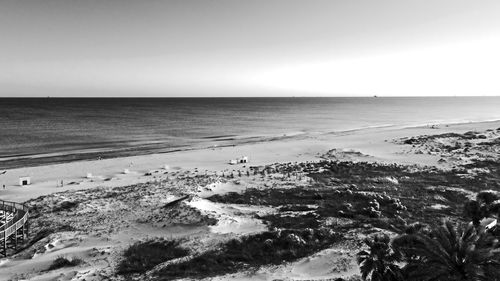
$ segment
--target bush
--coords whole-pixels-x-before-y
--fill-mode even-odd
[[[155,273],[159,280],[170,280],[178,278],[202,278],[228,273],[232,273],[242,269],[255,268],[259,266],[270,264],[280,264],[284,262],[293,261],[324,249],[330,246],[341,239],[341,235],[328,229],[321,229],[317,230],[309,229],[303,229],[299,230],[283,230],[269,231],[258,234],[231,240],[226,243],[218,250],[212,250],[204,253],[188,261],[170,264],[164,268]]]
[[[291,215],[284,215],[277,213],[279,214],[273,214],[262,216],[258,216],[257,218],[264,220],[269,227],[272,227],[289,229],[312,228],[316,228],[320,227],[321,223],[319,216],[314,213],[309,213],[301,215],[289,216]]]
[[[72,209],[77,207],[79,204],[79,202],[69,201],[62,201],[58,206],[54,207],[53,212],[68,211]]]
[[[151,269],[157,265],[172,259],[183,257],[189,254],[189,251],[179,246],[179,241],[173,240],[149,240],[151,241],[138,242],[129,247],[124,253],[124,259],[119,264],[116,272],[120,275],[145,272]]]
[[[48,270],[53,270],[65,267],[69,267],[76,266],[84,262],[83,261],[83,260],[79,258],[75,258],[75,257],[70,260],[66,258],[61,256],[62,257],[57,257],[50,266]]]

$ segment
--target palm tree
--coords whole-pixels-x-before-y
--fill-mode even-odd
[[[480,228],[480,221],[486,216],[487,216],[486,206],[479,201],[473,200],[469,200],[464,206],[464,216],[471,220],[473,224],[476,228]]]
[[[368,251],[360,251],[357,255],[357,261],[359,265],[363,280],[380,281],[393,281],[402,280],[400,268],[395,264],[399,259],[398,255],[391,249],[390,243],[390,239],[388,235],[376,235],[373,240],[366,238],[365,242],[369,249]]]
[[[499,202],[497,201],[499,197],[496,192],[492,191],[482,191],[477,194],[476,200],[471,200],[467,202],[464,206],[464,215],[471,220],[476,228],[480,228],[480,222],[483,218],[491,216],[499,216]]]
[[[489,205],[495,201],[499,199],[500,199],[495,191],[488,190],[484,190],[484,191],[479,192],[476,197],[476,200],[482,202],[487,205]]]
[[[462,225],[457,228],[450,222],[446,222],[444,225],[428,234],[421,233],[417,234],[404,235],[397,239],[394,244],[398,251],[402,253],[406,258],[407,263],[403,270],[406,276],[405,280],[432,281],[496,281],[500,280],[500,250],[496,239],[482,229],[477,229],[470,224]]]

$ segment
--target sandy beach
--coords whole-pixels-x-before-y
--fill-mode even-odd
[[[453,281],[500,281],[500,1],[391,1],[316,1],[152,0],[136,1],[0,0],[0,281]]]
[[[402,153],[403,147],[390,143],[390,140],[403,137],[452,132],[462,133],[473,130],[483,130],[500,126],[500,121],[454,124],[444,124],[405,128],[381,128],[367,129],[341,133],[324,133],[313,135],[302,135],[284,140],[272,141],[217,148],[211,148],[168,153],[136,156],[90,161],[82,161],[60,164],[23,168],[8,170],[6,174],[0,176],[0,184],[6,184],[6,189],[1,191],[2,199],[23,202],[40,196],[57,192],[90,188],[101,186],[111,187],[122,186],[151,181],[156,176],[145,176],[146,173],[154,171],[182,171],[200,174],[229,171],[242,166],[229,165],[229,160],[248,155],[250,159],[248,166],[259,166],[285,162],[301,162],[318,160],[321,155],[332,149],[337,149],[343,151],[356,151],[369,156],[365,160],[392,163],[430,165],[438,165],[439,157],[427,155],[410,155]],[[20,187],[18,179],[23,176],[31,176],[32,184],[28,187]],[[86,178],[87,173],[91,173],[93,178]],[[130,173],[124,174],[126,168]]]
[[[264,231],[268,227],[256,217],[277,213],[279,208],[239,204],[228,204],[206,200],[211,196],[244,191],[249,189],[288,188],[305,186],[311,181],[306,175],[277,173],[265,177],[255,172],[252,167],[277,167],[286,163],[312,163],[328,158],[333,161],[368,162],[405,165],[433,166],[446,171],[469,160],[464,158],[459,161],[443,160],[443,153],[415,153],[410,145],[401,145],[398,140],[427,135],[440,135],[450,133],[463,134],[470,131],[482,132],[489,130],[491,139],[498,138],[497,130],[500,126],[500,121],[478,123],[440,124],[406,128],[384,127],[337,133],[321,133],[297,136],[280,140],[223,147],[90,161],[84,161],[7,170],[0,178],[0,183],[7,187],[0,191],[0,199],[27,203],[38,208],[33,219],[33,232],[43,227],[41,217],[51,217],[51,223],[68,226],[67,231],[58,231],[36,242],[33,246],[11,257],[0,260],[0,280],[121,280],[114,270],[124,248],[136,241],[157,237],[188,239],[186,245],[204,245],[199,249],[207,249],[232,238]],[[218,276],[216,280],[319,280],[359,274],[354,255],[362,235],[346,232],[357,237],[294,262],[278,266],[264,267],[254,271]],[[47,267],[57,256],[77,256],[86,261],[83,266],[47,271]],[[154,207],[180,198],[186,194],[192,197],[176,207],[175,211],[165,213]],[[50,213],[60,207],[61,202],[77,202],[81,202],[73,213]],[[248,155],[249,163],[230,165],[229,160]],[[33,184],[19,187],[18,178],[22,176],[29,176]],[[118,200],[109,197],[109,192],[124,192],[126,199]]]

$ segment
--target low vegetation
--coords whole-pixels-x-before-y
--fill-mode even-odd
[[[137,273],[143,273],[151,269],[157,265],[167,261],[185,256],[189,254],[188,250],[181,247],[179,241],[175,240],[150,240],[148,241],[135,243],[125,250],[123,258],[119,264],[117,270],[118,274],[123,275]]]
[[[75,208],[79,205],[79,202],[69,201],[64,201],[54,207],[53,212],[68,211],[69,211]]]
[[[311,229],[297,230],[283,230],[269,231],[254,235],[246,236],[239,239],[233,239],[222,245],[220,249],[208,251],[192,259],[183,262],[170,264],[155,273],[157,280],[171,280],[179,278],[202,278],[219,275],[227,273],[233,273],[243,269],[257,268],[262,265],[277,264],[296,260],[309,255],[323,249],[327,248],[342,238],[340,234],[334,232],[329,229],[322,228],[315,230]]]
[[[203,278],[256,269],[263,266],[295,261],[336,245],[340,248],[360,251],[357,257],[362,275],[361,279],[398,281],[405,280],[449,281],[454,280],[499,280],[500,256],[500,229],[483,230],[484,218],[500,218],[500,161],[492,160],[498,147],[489,147],[484,151],[491,155],[452,162],[450,170],[427,167],[344,161],[332,161],[334,154],[323,156],[324,161],[299,163],[277,163],[263,167],[248,167],[247,176],[253,173],[257,187],[244,189],[241,193],[232,192],[210,196],[209,200],[219,203],[272,207],[273,212],[258,212],[257,218],[267,224],[268,230],[261,233],[238,237],[238,234],[217,234],[217,239],[209,241],[191,241],[182,245],[196,249],[192,251],[182,247],[179,241],[153,240],[133,244],[127,250],[115,270],[127,280],[171,280],[183,278]],[[176,207],[202,186],[244,175],[233,171],[222,178],[218,176],[179,177],[176,181],[94,190],[81,196],[81,200],[45,198],[36,202],[32,215],[40,231],[38,237],[44,237],[54,231],[85,229],[91,223],[81,224],[78,220],[64,221],[42,220],[46,213],[54,211],[69,213],[92,210],[89,202],[105,199],[123,208],[105,216],[90,216],[93,221],[110,225],[114,218],[122,219],[129,209],[145,198],[164,198],[173,194],[181,199],[166,204],[159,199],[156,206],[163,216],[158,217],[172,220],[178,213]],[[444,155],[456,155],[473,152],[481,147],[498,145],[498,138],[486,144],[481,133],[470,132],[463,134],[447,134],[434,137],[417,137],[401,140],[410,149],[425,151],[443,157],[443,163],[451,163]],[[145,204],[143,210],[152,215],[139,223],[155,222],[156,213],[149,211],[155,206]],[[58,202],[55,209],[48,209],[46,202]],[[218,219],[214,217],[206,225],[216,224]],[[453,139],[442,144],[437,138]],[[366,236],[365,247],[359,247]],[[375,234],[390,233],[390,235],[372,236]],[[429,141],[437,141],[429,147]]]
[[[310,164],[305,167],[314,181],[310,186],[284,189],[248,189],[242,193],[233,193],[211,196],[210,200],[223,203],[261,205],[278,207],[280,212],[260,217],[272,227],[283,228],[315,228],[328,225],[332,218],[345,218],[351,220],[354,224],[343,226],[351,229],[366,224],[394,231],[402,228],[407,224],[422,222],[432,224],[438,222],[440,218],[459,217],[462,213],[463,205],[467,200],[467,194],[454,191],[447,187],[466,188],[470,186],[468,180],[445,172],[413,170],[407,167],[392,165],[383,165],[367,163],[335,162],[324,161],[319,163]],[[446,205],[446,208],[436,209],[432,206]]]
[[[494,239],[499,239],[494,229],[487,233],[478,231],[480,219],[500,216],[499,198],[500,184],[499,164],[491,161],[481,161],[476,164],[485,171],[468,175],[468,169],[475,168],[473,163],[448,171],[407,166],[357,162],[322,161],[317,163],[284,164],[273,169],[293,174],[295,170],[305,172],[313,181],[307,187],[279,189],[248,189],[244,192],[213,196],[209,199],[216,202],[275,206],[279,212],[259,217],[272,228],[289,229],[320,228],[325,227],[344,233],[354,230],[359,234],[374,228],[385,229],[399,235],[394,244],[388,235],[366,240],[368,250],[360,252],[358,256],[364,280],[433,280],[437,281],[460,280],[497,280],[500,274],[495,268],[500,268],[500,250]],[[449,260],[439,261],[440,265],[435,265],[431,256],[433,247],[446,250]],[[468,263],[479,257],[478,264],[452,264],[453,257],[457,255],[468,259]],[[344,224],[331,224],[337,219],[346,219]],[[459,250],[445,245],[463,245]],[[445,227],[439,224],[444,220],[449,220]],[[478,190],[477,199],[471,199]],[[476,228],[467,225],[470,220]],[[425,271],[433,266],[433,272]],[[449,241],[438,241],[447,237]]]
[[[48,269],[49,271],[59,269],[65,267],[71,267],[79,265],[83,263],[83,260],[79,258],[74,257],[71,259],[65,258],[67,257],[57,257],[52,263]]]

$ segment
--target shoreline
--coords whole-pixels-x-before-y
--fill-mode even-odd
[[[449,126],[500,122],[500,118],[481,121],[445,122],[432,121],[421,124],[403,125],[387,124],[368,126],[350,129],[333,131],[317,131],[311,132],[299,131],[276,135],[241,136],[235,135],[208,136],[200,138],[206,141],[199,143],[195,143],[191,146],[176,146],[168,145],[163,142],[150,142],[134,147],[117,147],[109,149],[103,148],[78,149],[65,151],[36,154],[23,154],[0,157],[0,170],[4,170],[60,164],[70,163],[80,161],[91,161],[105,159],[111,159],[160,154],[164,154],[188,151],[195,151],[207,149],[220,148],[279,141],[303,137],[311,137],[319,135],[340,135],[360,132],[377,129],[390,129],[397,130],[425,128],[431,126]]]
[[[410,165],[439,166],[439,157],[428,155],[405,155],[401,146],[394,144],[390,140],[403,137],[443,133],[448,132],[478,130],[482,128],[500,128],[500,121],[481,122],[398,128],[391,127],[381,128],[373,128],[334,134],[304,134],[267,141],[245,143],[236,145],[221,146],[164,153],[137,155],[97,160],[81,160],[62,163],[56,163],[40,166],[29,166],[5,170],[6,174],[0,176],[0,186],[5,184],[6,190],[0,189],[0,198],[20,202],[56,192],[70,190],[86,189],[100,186],[105,187],[116,187],[148,182],[155,180],[157,176],[147,176],[153,171],[194,173],[201,174],[234,170],[242,165],[230,165],[229,160],[244,156],[248,156],[250,160],[247,166],[259,166],[277,163],[317,161],[324,154],[333,149],[341,151],[356,151],[371,157],[360,159],[366,161],[375,161]],[[30,176],[33,184],[23,187],[19,186],[18,179],[24,176]],[[87,178],[87,173],[91,173],[93,177]]]
[[[31,210],[31,228],[43,237],[27,250],[0,261],[0,278],[32,280],[79,276],[83,280],[120,280],[115,265],[124,259],[124,250],[140,241],[170,238],[182,239],[182,245],[192,253],[216,258],[225,255],[224,247],[246,238],[257,251],[264,246],[261,238],[272,236],[271,241],[278,243],[289,236],[274,235],[284,232],[303,239],[300,257],[275,266],[257,262],[255,271],[235,270],[228,265],[214,272],[214,280],[303,280],[353,277],[360,274],[355,254],[360,249],[363,239],[374,233],[397,235],[400,228],[418,221],[431,225],[443,218],[461,219],[460,212],[464,201],[474,197],[478,191],[492,188],[490,176],[498,178],[496,173],[481,174],[482,169],[497,169],[498,149],[500,133],[500,121],[490,122],[433,125],[407,128],[376,128],[333,134],[309,134],[272,141],[213,148],[89,161],[82,161],[8,170],[0,179],[14,182],[4,190],[0,188],[0,199],[27,203]],[[61,255],[85,260],[84,264],[53,270],[46,270]],[[146,279],[170,266],[167,260],[161,266],[140,274]],[[16,182],[20,175],[31,175],[32,184],[20,187]],[[249,157],[250,163],[231,165],[227,161],[245,155]],[[192,266],[200,266],[192,255],[180,262]],[[323,240],[309,239],[311,234],[332,234],[318,237]],[[222,251],[210,252],[214,247],[221,247]],[[270,251],[270,255],[278,255],[282,251]],[[471,178],[475,180],[476,185],[470,185]],[[461,168],[453,171],[453,165]],[[177,272],[180,277],[186,274]]]

